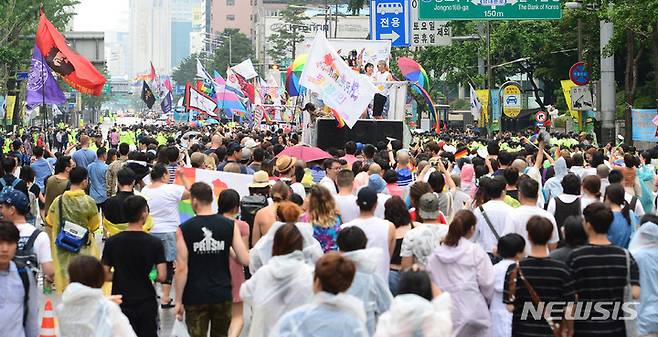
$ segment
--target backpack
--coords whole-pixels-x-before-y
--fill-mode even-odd
[[[268,201],[266,197],[262,195],[250,195],[242,198],[240,205],[240,219],[248,223],[249,224],[250,232],[251,233],[253,229],[255,216],[258,210],[267,206],[268,206]],[[249,247],[251,249],[251,239]]]
[[[28,309],[29,301],[29,294],[30,288],[29,271],[27,267],[22,264],[18,261],[14,261],[16,265],[18,272],[20,278],[23,285],[24,292],[23,305],[23,327],[25,327],[27,322]]]
[[[34,250],[34,244],[38,236],[42,231],[39,229],[35,229],[23,246],[17,250],[13,261],[36,274],[39,270],[39,263],[38,258]]]
[[[15,189],[17,185],[21,182],[21,179],[17,178],[10,184],[12,185],[7,185],[7,183],[5,179],[3,178],[1,179],[0,180],[0,184],[2,187],[2,191],[1,189],[0,194],[2,194],[10,191]]]

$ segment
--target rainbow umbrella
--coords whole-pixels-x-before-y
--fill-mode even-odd
[[[439,117],[434,105],[433,101],[427,90],[429,89],[429,79],[426,72],[422,66],[414,60],[406,57],[400,57],[398,60],[398,67],[405,78],[413,84],[414,91],[423,96],[428,106],[429,111],[435,118],[435,129],[437,133],[440,131]]]
[[[301,74],[308,59],[308,54],[302,54],[297,56],[291,65],[287,68],[286,76],[285,87],[290,96],[299,96],[301,89],[299,82]]]

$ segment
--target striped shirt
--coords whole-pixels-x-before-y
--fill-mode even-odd
[[[597,304],[613,312],[615,304],[602,304],[598,302],[623,302],[623,289],[626,284],[627,272],[625,249],[612,245],[585,245],[574,250],[568,259],[567,264],[572,270],[575,280],[575,288],[580,302],[585,302],[583,306],[590,305],[586,303],[591,301],[593,309]],[[614,317],[607,320],[577,320],[574,325],[575,331],[575,336],[616,337],[622,337],[626,335],[624,321]],[[631,257],[630,279],[632,285],[639,285],[639,273],[636,261]],[[601,314],[592,309],[592,317],[603,317]]]
[[[546,303],[555,301],[565,303],[561,305],[554,305],[551,317],[564,316],[557,310],[563,310],[568,302],[575,302],[574,281],[572,273],[564,263],[550,258],[540,258],[529,256],[520,262],[520,267],[526,279],[538,295],[541,301]],[[512,271],[516,268],[516,264],[512,264],[508,268],[505,278],[503,303],[514,304],[512,327],[512,336],[526,336],[530,337],[543,336],[552,337],[553,333],[544,318],[538,320],[534,319],[530,311],[526,310],[529,314],[523,319],[524,306],[529,306],[535,310],[531,297],[519,276],[516,280],[516,291],[513,302],[509,300],[509,282]]]
[[[172,184],[175,182],[176,174],[176,173],[178,169],[178,165],[174,165],[170,164],[165,166],[167,170],[169,175],[168,184]]]

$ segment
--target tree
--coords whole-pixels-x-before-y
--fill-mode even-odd
[[[195,79],[196,75],[196,69],[198,54],[192,54],[181,61],[172,74],[172,78],[175,83],[179,85],[184,85],[187,81],[191,82]]]
[[[363,8],[365,4],[365,0],[349,0],[348,5],[348,11],[351,11],[352,15],[360,15],[360,12]]]
[[[222,33],[222,47],[215,49],[212,57],[211,68],[216,70],[223,74],[224,74],[231,61],[230,65],[234,65],[247,59],[252,57],[254,53],[250,39],[245,35],[241,33],[238,29],[227,29]]]
[[[29,67],[34,40],[21,37],[34,34],[38,25],[40,3],[42,3],[46,14],[55,27],[61,30],[74,15],[73,6],[78,5],[78,0],[50,0],[45,2],[20,0],[2,0],[0,4],[0,93],[6,90],[7,80],[18,70],[26,69]]]
[[[283,22],[268,39],[272,45],[269,51],[269,55],[273,58],[276,63],[282,63],[285,59],[293,60],[296,56],[296,45],[304,41],[304,36],[298,32],[306,27],[303,23],[310,18],[304,15],[305,9],[292,7],[296,5],[301,5],[304,3],[297,1],[293,1],[288,7],[280,12],[280,17]]]

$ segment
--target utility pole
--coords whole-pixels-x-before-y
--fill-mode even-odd
[[[324,25],[325,37],[328,38],[329,29],[328,22],[328,16],[330,8],[328,4],[328,0],[325,0],[324,3],[325,12],[324,13]]]
[[[601,70],[601,119],[602,123],[601,134],[601,140],[603,144],[610,142],[615,143],[615,133],[616,91],[615,80],[614,55],[606,56],[604,50],[611,40],[613,36],[614,27],[612,22],[605,20],[600,20],[600,27]]]
[[[493,115],[492,98],[493,82],[493,71],[491,53],[491,21],[487,21],[486,39],[487,57],[487,83],[488,93],[487,116],[488,114],[486,129],[490,129],[493,122]]]
[[[334,34],[333,38],[337,38],[337,33],[338,21],[338,17],[339,5],[338,0],[336,0],[335,9],[335,19]]]

